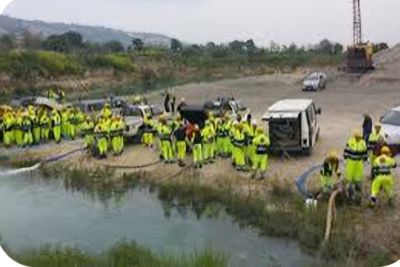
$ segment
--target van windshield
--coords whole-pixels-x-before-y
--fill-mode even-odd
[[[123,114],[123,116],[136,117],[142,117],[142,113],[140,109],[136,107],[132,107],[130,108],[124,109]]]

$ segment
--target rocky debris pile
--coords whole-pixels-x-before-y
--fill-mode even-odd
[[[373,60],[377,67],[385,67],[387,65],[393,65],[391,64],[397,65],[398,68],[400,68],[400,43],[398,44],[397,44],[391,48],[383,50],[375,54]]]
[[[389,83],[400,82],[400,43],[391,48],[383,50],[379,52],[374,55],[373,59],[376,69],[372,72],[363,76],[361,79],[361,83],[368,85],[372,85],[377,82],[382,82]]]

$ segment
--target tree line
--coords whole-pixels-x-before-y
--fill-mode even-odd
[[[7,34],[0,36],[0,50],[5,51],[17,48],[32,49],[39,49],[58,52],[63,52],[67,53],[79,50],[85,50],[91,52],[106,52],[115,53],[133,51],[140,51],[150,47],[154,47],[154,45],[145,44],[143,40],[139,38],[133,38],[129,46],[125,46],[122,42],[116,40],[103,43],[94,43],[85,41],[80,33],[72,31],[57,35],[51,35],[45,38],[40,34],[36,34],[26,31],[23,35],[17,38],[13,35]],[[299,46],[293,43],[289,45],[280,45],[274,42],[270,43],[269,47],[257,47],[252,39],[245,41],[235,40],[226,44],[218,44],[211,42],[204,45],[190,44],[184,44],[177,39],[172,38],[168,47],[162,46],[158,47],[176,53],[180,53],[188,55],[197,54],[203,52],[210,52],[216,56],[223,56],[228,52],[243,54],[247,53],[251,54],[256,52],[263,51],[275,53],[284,52],[297,52],[310,51],[323,54],[339,54],[343,52],[343,46],[339,43],[325,39],[315,45]]]

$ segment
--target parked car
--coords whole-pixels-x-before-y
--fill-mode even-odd
[[[122,99],[113,97],[111,98],[95,99],[83,100],[78,102],[77,105],[81,111],[87,114],[92,114],[97,115],[100,113],[104,106],[106,102],[109,102],[111,106],[113,114],[120,114],[121,110],[126,104]]]
[[[387,143],[391,148],[393,153],[396,154],[400,152],[400,105],[389,110],[381,117],[380,121],[382,125],[382,128],[386,136],[386,139]]]
[[[317,109],[312,99],[285,99],[277,102],[271,106],[263,116],[263,120],[268,122],[270,139],[271,143],[270,148],[271,152],[277,152],[288,151],[286,152],[299,151],[307,154],[311,154],[312,150],[315,146],[319,138],[320,131],[320,127],[317,119],[317,115],[321,114],[321,109]]]
[[[321,72],[313,72],[304,79],[303,84],[303,91],[316,91],[321,90],[326,88],[327,78],[326,74],[325,74]]]

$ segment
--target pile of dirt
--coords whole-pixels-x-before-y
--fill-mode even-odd
[[[400,70],[400,43],[398,44],[397,44],[391,48],[383,50],[375,54],[373,58],[375,65],[376,63],[377,68],[384,67],[390,65],[397,65],[397,69],[398,67]]]
[[[391,48],[383,50],[375,54],[373,58],[374,64],[376,65],[376,69],[372,72],[362,77],[361,82],[365,85],[373,85],[378,82],[392,83],[400,81],[400,43]]]

